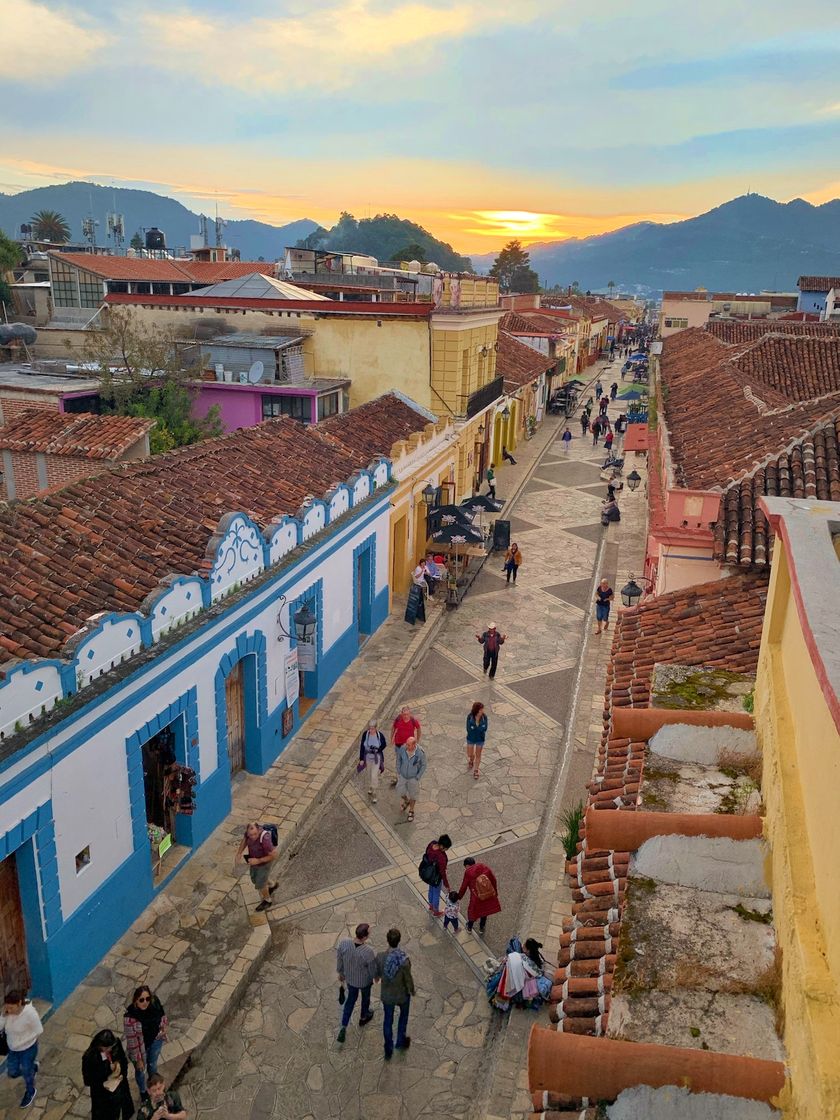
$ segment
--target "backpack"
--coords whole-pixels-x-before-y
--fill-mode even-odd
[[[442,881],[442,876],[439,868],[436,862],[429,858],[428,854],[425,852],[418,866],[418,873],[421,880],[429,886],[438,886]]]
[[[495,897],[496,892],[494,888],[491,880],[486,873],[482,873],[477,876],[474,884],[474,888],[477,898],[481,901],[485,901]]]
[[[267,832],[270,836],[273,848],[277,848],[278,844],[278,825],[266,823],[260,825],[261,831],[261,835]]]

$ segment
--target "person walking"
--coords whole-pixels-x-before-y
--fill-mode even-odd
[[[508,462],[512,465],[516,465],[516,459],[512,455],[507,449],[505,445],[502,448],[502,456],[503,460]]]
[[[157,1073],[149,1075],[148,1082],[148,1098],[141,1106],[137,1113],[137,1120],[182,1120],[186,1120],[187,1112],[177,1091],[167,1087],[164,1077]]]
[[[399,747],[403,746],[410,737],[414,737],[418,745],[421,738],[421,723],[413,716],[409,706],[404,706],[392,723],[391,742],[396,751]],[[395,775],[389,784],[393,787],[397,785],[398,778],[395,769]]]
[[[570,451],[570,446],[572,438],[572,434],[567,425],[562,432],[561,439],[563,446],[564,455],[568,456]]]
[[[135,1111],[127,1078],[128,1062],[123,1046],[110,1029],[104,1029],[95,1034],[82,1057],[82,1076],[84,1085],[90,1088],[91,1104],[91,1120],[130,1120]]]
[[[486,479],[488,487],[488,495],[494,499],[496,498],[495,479],[495,464],[491,463],[486,472]]]
[[[409,1048],[411,1040],[407,1033],[411,997],[415,995],[415,987],[412,974],[410,957],[400,948],[401,932],[398,928],[390,928],[385,936],[389,948],[377,955],[377,969],[381,982],[380,996],[383,1007],[384,1060],[391,1061],[394,1049],[405,1050]],[[393,1037],[393,1021],[396,1009],[399,1009],[396,1042]]]
[[[603,393],[603,387],[599,378],[595,385],[595,394],[596,400],[600,401]]]
[[[20,1104],[20,1108],[29,1108],[37,1094],[36,1085],[38,1042],[43,1030],[39,1015],[33,1004],[25,998],[25,994],[21,990],[12,989],[5,994],[2,1014],[0,1014],[0,1030],[5,1032],[8,1054],[6,1061],[6,1072],[10,1079],[22,1078],[24,1082],[24,1093]]]
[[[613,382],[610,387],[610,398],[613,402],[616,399],[619,386],[617,382]]]
[[[432,841],[427,845],[420,866],[421,878],[427,885],[428,909],[437,917],[442,916],[443,912],[440,908],[441,887],[445,887],[448,893],[450,886],[447,875],[448,859],[448,850],[452,847],[452,842],[448,834],[442,834],[437,841]]]
[[[366,772],[368,784],[368,797],[374,805],[377,801],[377,790],[379,778],[384,771],[384,755],[386,748],[386,740],[384,735],[378,728],[376,720],[370,720],[366,731],[361,734],[357,773]]]
[[[278,882],[270,882],[271,865],[276,858],[277,852],[271,832],[258,822],[252,822],[247,825],[234,861],[235,870],[241,857],[248,863],[251,881],[258,892],[261,900],[255,908],[257,912],[264,912],[272,906],[271,897],[278,887]]]
[[[596,417],[591,426],[593,446],[597,446],[600,437],[601,429],[601,422],[598,416]]]
[[[518,569],[522,563],[522,554],[517,543],[513,542],[506,550],[503,569],[506,573],[506,583],[510,583],[512,575],[514,585],[516,582]]]
[[[147,1075],[156,1073],[162,1047],[167,1038],[168,1021],[162,1004],[147,985],[142,985],[135,989],[131,1002],[124,1012],[124,1031],[128,1057],[134,1066],[136,1082],[141,1098],[147,1098]]]
[[[609,406],[609,398],[605,395],[601,397],[599,404],[599,412],[600,416],[605,417]]]
[[[491,622],[482,634],[476,634],[476,640],[484,646],[483,663],[483,673],[487,674],[489,668],[489,678],[494,679],[497,669],[500,646],[506,641],[507,635],[499,634],[495,622]]]
[[[581,427],[582,437],[586,435],[588,431],[589,427],[589,415],[585,410],[581,415],[580,421]]]
[[[444,920],[443,925],[444,929],[451,925],[455,933],[459,931],[460,911],[460,904],[458,892],[454,890],[450,890],[444,905]]]
[[[613,431],[608,427],[604,442],[604,446],[609,456],[611,452],[613,444],[614,438]]]
[[[354,938],[345,938],[340,941],[336,951],[336,967],[340,984],[347,987],[346,999],[343,1005],[340,1028],[337,1037],[338,1042],[343,1043],[346,1038],[346,1029],[350,1022],[357,1000],[361,994],[361,1003],[359,1025],[364,1026],[374,1018],[370,1003],[372,983],[377,979],[377,964],[375,951],[368,943],[370,932],[369,924],[361,923],[355,927]]]
[[[596,634],[602,633],[602,625],[604,630],[608,630],[611,604],[614,597],[614,593],[608,581],[605,577],[600,582],[595,594],[596,614]]]
[[[401,797],[401,812],[407,812],[407,822],[414,822],[414,810],[420,786],[420,781],[427,768],[427,759],[424,751],[419,746],[415,738],[411,736],[397,751],[397,791]]]
[[[458,895],[461,899],[469,890],[470,896],[467,915],[467,930],[472,931],[475,922],[479,921],[479,932],[484,932],[488,917],[501,911],[496,878],[492,870],[485,864],[477,861],[472,857],[467,857],[464,861],[464,876]]]
[[[480,766],[482,753],[485,743],[488,724],[488,719],[483,702],[477,701],[472,706],[466,720],[466,738],[467,770],[472,769],[474,778],[478,779],[480,775]]]

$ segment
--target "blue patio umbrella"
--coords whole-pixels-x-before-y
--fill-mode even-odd
[[[646,395],[636,390],[630,389],[619,394],[622,400],[639,400]]]

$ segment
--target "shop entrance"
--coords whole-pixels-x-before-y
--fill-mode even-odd
[[[356,589],[356,620],[359,645],[365,641],[372,631],[372,563],[371,550],[367,547],[357,556],[355,573]]]
[[[0,862],[0,985],[3,992],[15,989],[28,992],[31,986],[31,978],[28,963],[24,922],[19,888],[16,858],[14,854]]]
[[[225,682],[227,723],[227,747],[231,773],[233,775],[245,768],[245,745],[246,739],[244,693],[243,664],[241,659],[231,671]]]
[[[191,841],[186,818],[192,816],[195,778],[193,773],[180,763],[185,753],[183,718],[179,718],[153,735],[141,745],[147,830],[151,849],[153,872],[156,879],[168,872],[186,853]]]

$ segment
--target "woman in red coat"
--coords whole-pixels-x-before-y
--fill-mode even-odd
[[[472,930],[475,921],[479,920],[479,931],[484,932],[486,925],[487,917],[501,911],[496,878],[492,870],[485,864],[479,863],[471,856],[464,860],[465,873],[458,895],[460,900],[469,889],[470,893],[467,918],[467,930]]]

